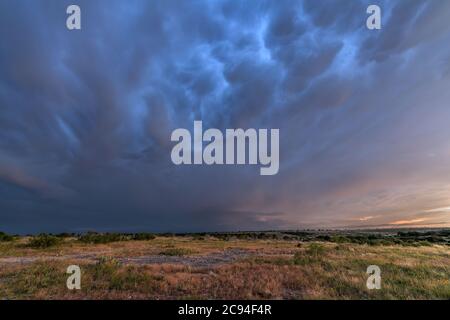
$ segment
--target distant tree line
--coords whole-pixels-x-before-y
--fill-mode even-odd
[[[155,239],[157,237],[189,237],[195,241],[201,241],[207,239],[214,239],[223,241],[242,240],[277,240],[284,241],[317,242],[348,243],[372,245],[392,245],[423,246],[435,244],[450,245],[450,229],[439,229],[434,230],[414,231],[337,231],[330,230],[286,231],[243,232],[187,233],[104,233],[90,232],[79,234],[71,233],[49,234],[42,234],[30,236],[27,246],[34,248],[47,248],[61,243],[64,238],[74,238],[75,241],[88,244],[102,244],[125,241],[147,241]],[[10,242],[21,237],[15,236],[0,232],[0,242]]]

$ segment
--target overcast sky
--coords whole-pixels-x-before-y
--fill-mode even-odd
[[[383,226],[450,226],[450,1],[422,0],[363,1],[335,0],[286,1],[242,0],[167,1],[126,0],[0,0],[0,230],[9,232],[154,231],[209,231]],[[177,166],[171,162],[171,132],[178,127],[192,129],[194,120],[202,120],[204,128],[280,128],[280,172],[273,176],[259,176],[259,166]],[[66,27],[66,7],[77,3],[82,9],[82,31],[69,31]],[[382,9],[382,30],[366,29],[366,7],[377,3]]]

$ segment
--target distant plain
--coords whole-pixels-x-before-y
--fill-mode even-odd
[[[82,235],[66,234],[55,235],[11,236],[0,232],[0,299],[450,299],[450,229],[433,230],[287,231],[182,234],[106,234],[90,233]],[[67,290],[67,266],[76,264],[82,269],[81,290]],[[381,270],[382,285],[380,290],[370,290],[365,286],[368,276],[365,271],[369,265],[378,265]]]

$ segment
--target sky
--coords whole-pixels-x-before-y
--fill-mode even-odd
[[[420,0],[307,0],[303,1],[229,0],[129,0],[0,0],[0,230],[15,233],[104,231],[136,231],[169,232],[331,228],[407,227],[415,226],[441,227],[450,225],[450,1]],[[176,128],[192,129],[194,120],[202,120],[204,128],[276,128],[280,130],[280,167],[277,175],[261,177],[258,166],[173,165],[170,156],[174,144],[169,137]],[[382,30],[370,30],[366,28],[367,6],[377,3],[382,9]],[[72,3],[81,7],[82,29],[69,31],[66,27],[66,9]]]

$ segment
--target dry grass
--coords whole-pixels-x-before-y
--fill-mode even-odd
[[[212,238],[201,240],[186,237],[158,238],[148,241],[132,241],[93,245],[84,244],[69,238],[56,246],[46,249],[35,249],[25,246],[26,239],[8,243],[0,243],[0,298],[13,299],[259,299],[450,299],[450,247],[438,245],[419,247],[391,246],[373,246],[353,244],[315,243],[300,243],[293,241],[261,240],[242,240],[224,241]],[[66,267],[77,263],[82,269],[82,290],[70,292],[66,287]],[[366,267],[373,264],[380,266],[382,273],[382,290],[368,290],[366,286]],[[133,259],[147,257],[150,263],[137,263]],[[227,260],[217,260],[218,255],[225,256]]]

